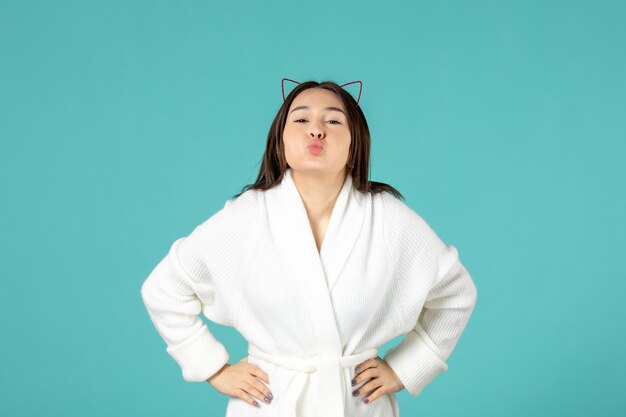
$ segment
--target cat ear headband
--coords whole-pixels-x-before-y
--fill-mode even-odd
[[[349,82],[341,85],[340,87],[344,87],[344,86],[356,83],[359,83],[359,93],[358,97],[356,101],[357,107],[359,102],[362,90],[362,83],[359,79],[355,81]],[[285,100],[284,86],[284,82],[287,81],[293,82],[294,83],[299,84],[301,83],[287,78],[283,78],[281,83],[282,85],[282,92],[283,100]]]

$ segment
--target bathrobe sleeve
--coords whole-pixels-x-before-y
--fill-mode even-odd
[[[141,287],[141,296],[151,320],[167,346],[166,351],[180,366],[184,380],[190,382],[204,382],[223,367],[229,361],[229,354],[223,344],[216,339],[199,316],[201,312],[212,321],[226,325],[232,325],[231,316],[237,296],[237,287],[235,283],[237,256],[241,236],[249,216],[245,215],[245,201],[228,200],[223,208],[197,227],[187,236],[175,240],[164,257],[151,272]]]
[[[443,242],[424,220],[413,210],[394,196],[384,193],[386,233],[391,254],[395,254],[398,264],[397,273],[402,293],[410,296],[402,298],[401,307],[407,318],[419,314],[413,326],[397,346],[389,350],[383,358],[400,378],[410,395],[416,396],[440,373],[448,369],[446,362],[459,339],[471,315],[477,299],[477,289],[467,270],[460,261],[457,249],[452,245]],[[419,294],[427,293],[424,299],[419,300]],[[422,300],[423,304],[421,309],[414,307],[421,305]],[[416,299],[410,299],[414,294]]]

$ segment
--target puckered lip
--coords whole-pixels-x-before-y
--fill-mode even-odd
[[[313,139],[309,141],[307,146],[310,147],[323,148],[324,146],[321,140],[317,139]]]

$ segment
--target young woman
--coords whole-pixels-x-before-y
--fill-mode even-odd
[[[185,237],[178,238],[144,282],[140,293],[153,323],[167,345],[167,352],[177,361],[187,382],[207,381],[218,391],[229,396],[226,417],[267,416],[325,417],[348,416],[400,416],[395,394],[403,388],[416,397],[438,374],[448,369],[446,362],[466,326],[477,300],[477,290],[455,247],[442,241],[421,216],[401,201],[402,195],[388,184],[369,181],[370,137],[367,122],[357,100],[337,83],[308,81],[299,84],[285,99],[270,128],[265,152],[256,183],[249,185]],[[236,328],[248,343],[248,356],[233,364],[223,344],[216,340],[198,315],[202,312],[211,321]],[[404,339],[381,358],[377,355],[379,346],[404,333]]]

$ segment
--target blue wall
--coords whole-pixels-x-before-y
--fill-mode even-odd
[[[187,234],[256,177],[271,120],[281,104],[280,78],[364,82],[361,104],[372,133],[371,179],[393,184],[444,239],[456,246],[480,293],[476,309],[444,372],[417,397],[398,393],[403,416],[560,416],[615,415],[626,406],[620,387],[626,370],[625,346],[625,205],[626,3],[614,1],[469,1],[343,2],[8,1],[0,0],[0,248],[1,414],[9,416],[119,416],[224,415],[227,398],[205,383],[186,383],[148,317],[139,294],[141,284],[175,239]],[[234,329],[208,324],[236,361],[247,354],[245,341]]]

